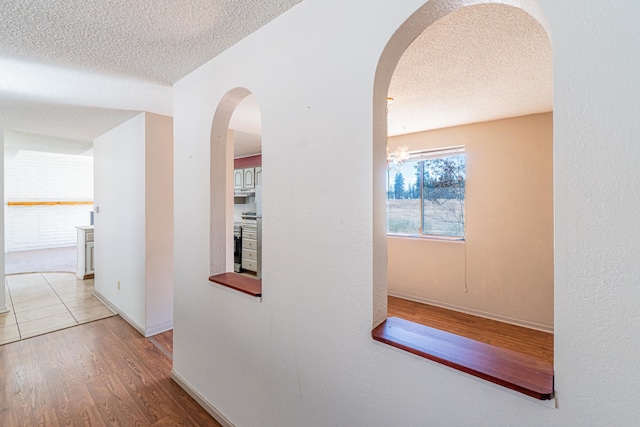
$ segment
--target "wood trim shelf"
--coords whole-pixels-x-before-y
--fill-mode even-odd
[[[262,291],[261,279],[256,279],[239,274],[230,272],[212,276],[209,277],[209,281],[219,284],[244,293],[256,297],[261,297]]]
[[[373,339],[425,358],[541,400],[551,400],[554,395],[554,376],[552,364],[524,354],[484,343],[395,317],[391,317],[371,331]]]

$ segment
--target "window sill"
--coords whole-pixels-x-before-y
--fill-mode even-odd
[[[395,317],[390,317],[384,322],[372,330],[373,339],[422,357],[540,400],[551,400],[554,396],[554,378],[553,369],[550,364],[526,355],[473,340]]]
[[[218,275],[210,276],[209,281],[213,282],[246,294],[256,297],[261,297],[262,291],[262,287],[261,280],[234,273],[224,273]]]

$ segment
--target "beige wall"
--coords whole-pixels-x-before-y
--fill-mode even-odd
[[[145,313],[145,334],[150,335],[171,329],[173,324],[173,121],[171,117],[146,112],[145,117],[145,212],[145,292],[146,296]]]
[[[547,330],[553,330],[553,202],[552,179],[552,112],[393,137],[388,140],[392,151],[396,145],[407,145],[412,150],[465,145],[467,160],[466,217],[465,242],[457,242],[417,238],[388,237],[388,290],[390,294],[432,303],[515,323]]]

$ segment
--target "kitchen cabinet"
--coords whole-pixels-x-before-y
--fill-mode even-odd
[[[86,271],[87,275],[93,275],[94,273],[94,243],[95,242],[91,241],[86,243],[85,259]]]
[[[244,226],[242,228],[242,254],[241,265],[242,269],[254,272],[257,272],[258,255],[257,232],[256,228]]]
[[[244,176],[243,169],[235,169],[234,172],[234,176],[233,180],[234,184],[234,190],[239,190],[243,188]]]
[[[255,168],[244,168],[243,170],[244,176],[244,180],[243,182],[244,188],[254,188],[255,186]]]
[[[242,190],[255,188],[256,183],[255,180],[255,168],[251,167],[250,168],[236,169],[234,171],[234,176],[233,180],[234,184],[234,190]]]
[[[255,179],[255,186],[262,185],[262,168],[260,167],[255,167],[255,173],[254,171]]]
[[[77,226],[77,270],[76,275],[81,279],[85,279],[94,276],[94,226]]]

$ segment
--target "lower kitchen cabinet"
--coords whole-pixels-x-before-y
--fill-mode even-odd
[[[254,228],[242,227],[242,256],[241,263],[242,269],[254,272],[257,272],[257,251],[258,247],[257,242],[257,232]]]
[[[94,276],[94,230],[93,226],[77,226],[77,269],[76,276],[83,279]]]

